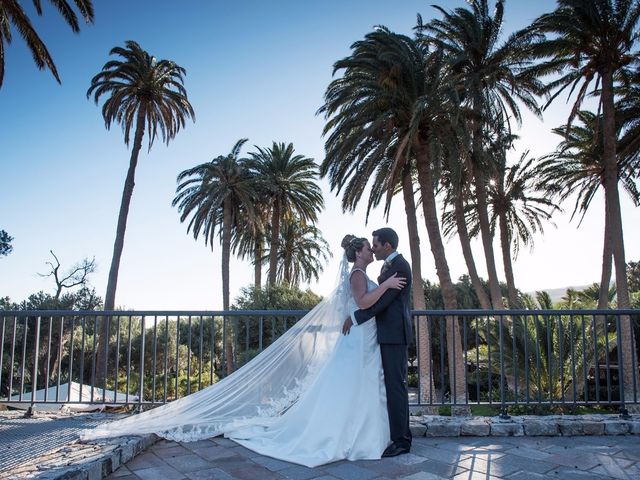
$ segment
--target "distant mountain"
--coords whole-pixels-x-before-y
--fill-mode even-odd
[[[551,299],[554,304],[558,302],[565,296],[568,289],[573,289],[579,291],[583,290],[591,286],[591,284],[586,285],[576,286],[570,286],[551,289],[543,289],[543,291],[547,292],[551,298]],[[535,291],[533,292],[527,292],[535,298]]]

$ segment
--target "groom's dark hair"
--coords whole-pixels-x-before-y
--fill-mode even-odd
[[[399,241],[397,233],[392,229],[388,227],[384,227],[373,232],[372,235],[378,238],[381,244],[389,243],[393,247],[394,251],[397,248]]]

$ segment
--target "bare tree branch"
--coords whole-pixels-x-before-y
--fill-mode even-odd
[[[73,265],[69,270],[60,275],[60,269],[61,265],[59,260],[52,250],[49,251],[54,258],[56,263],[50,262],[45,263],[50,266],[50,272],[46,274],[37,273],[42,277],[53,277],[56,284],[56,290],[55,299],[59,299],[63,289],[70,289],[76,286],[86,286],[88,275],[94,272],[96,268],[95,257],[90,260],[86,257],[80,262]]]

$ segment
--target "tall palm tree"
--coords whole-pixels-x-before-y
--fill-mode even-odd
[[[190,217],[186,232],[192,231],[195,240],[202,234],[205,241],[213,249],[216,233],[219,233],[222,246],[222,272],[223,310],[230,310],[230,293],[229,286],[231,241],[234,228],[254,216],[253,204],[256,193],[256,178],[249,169],[247,160],[240,158],[240,151],[247,139],[240,139],[234,146],[229,154],[216,157],[212,161],[195,166],[180,173],[177,178],[178,185],[172,205],[177,207],[180,213],[180,221],[184,222]],[[233,372],[233,341],[230,335],[226,335],[225,356],[227,373]]]
[[[324,207],[324,203],[321,191],[316,182],[318,177],[317,166],[312,158],[308,158],[303,155],[296,154],[292,143],[286,144],[273,142],[272,147],[264,148],[256,147],[257,151],[250,153],[251,159],[250,166],[260,180],[262,190],[268,198],[271,216],[271,230],[268,282],[272,286],[276,282],[278,267],[277,261],[278,243],[280,236],[280,226],[285,216],[296,214],[302,221],[312,223],[317,221],[317,214]]]
[[[458,103],[452,100],[447,75],[439,56],[431,56],[411,38],[393,33],[382,26],[353,45],[351,55],[334,64],[334,72],[344,70],[343,76],[332,81],[325,94],[325,102],[319,111],[328,119],[324,131],[328,137],[325,143],[325,159],[321,168],[322,175],[329,176],[332,189],[349,191],[358,185],[362,188],[363,178],[370,178],[379,163],[385,163],[384,169],[377,170],[374,185],[383,186],[388,200],[402,187],[408,220],[415,215],[411,202],[413,195],[405,185],[409,170],[414,164],[418,177],[426,225],[446,308],[453,309],[457,308],[456,293],[450,275],[438,222],[434,188],[440,167],[441,152],[448,143],[456,143],[451,108]],[[451,376],[455,402],[463,398],[466,392],[464,369],[461,359],[461,344],[458,326],[451,317],[447,322],[447,336],[450,371],[457,373]],[[431,355],[427,350],[418,354],[425,369],[421,377],[427,383],[421,386],[423,392],[429,392],[433,381],[428,373]],[[420,340],[421,347],[428,349],[428,339]],[[380,172],[384,172],[384,178],[380,178]]]
[[[424,25],[420,17],[416,28],[422,35],[422,41],[440,50],[449,62],[464,104],[468,109],[467,119],[472,140],[470,162],[475,185],[475,191],[482,241],[488,272],[492,304],[495,309],[502,309],[503,305],[492,244],[486,192],[488,181],[484,172],[491,169],[490,160],[483,152],[483,133],[484,123],[493,119],[493,111],[499,111],[504,119],[514,118],[520,124],[521,116],[518,101],[535,113],[540,113],[534,95],[540,91],[541,86],[534,75],[528,74],[525,69],[529,64],[526,48],[533,36],[529,33],[519,32],[512,35],[499,45],[500,35],[503,28],[504,0],[496,0],[494,14],[490,14],[488,0],[469,0],[469,8],[458,8],[452,11],[448,11],[438,6],[434,6],[442,15],[443,19],[435,19]]]
[[[8,46],[12,41],[11,25],[12,24],[25,41],[32,54],[33,59],[39,69],[48,68],[56,80],[60,83],[60,78],[53,60],[46,46],[37,33],[27,15],[20,4],[20,0],[1,0],[0,5],[0,87],[2,87],[5,69],[4,61],[5,41]],[[65,0],[49,0],[52,5],[57,9],[74,33],[79,32],[80,28],[77,16],[69,2]],[[86,23],[93,23],[94,19],[93,0],[73,0],[73,2]],[[41,0],[32,0],[38,16],[43,14]]]
[[[189,118],[195,120],[195,113],[187,98],[187,92],[182,83],[186,70],[170,60],[158,60],[140,47],[136,42],[129,40],[124,47],[114,47],[109,53],[121,58],[108,61],[100,72],[92,78],[90,87],[87,92],[87,98],[93,95],[96,105],[103,96],[108,96],[101,109],[107,130],[115,122],[120,124],[124,131],[124,144],[129,145],[131,128],[135,128],[132,148],[127,175],[125,180],[117,225],[116,236],[104,303],[104,310],[113,310],[120,262],[123,249],[127,219],[134,186],[135,172],[145,130],[147,130],[149,151],[159,131],[164,142],[168,144],[177,134]],[[100,330],[98,353],[99,360],[105,355],[109,332],[105,320]],[[97,379],[103,378],[105,365],[99,361]]]
[[[182,83],[186,70],[170,60],[158,60],[140,47],[136,42],[128,40],[125,48],[115,46],[109,54],[122,57],[104,64],[102,71],[92,78],[90,87],[87,92],[87,99],[93,94],[96,105],[103,96],[108,96],[101,108],[107,130],[115,122],[120,123],[124,131],[124,144],[129,145],[131,129],[135,128],[133,143],[128,172],[124,185],[113,255],[105,299],[105,310],[112,310],[114,306],[118,273],[131,197],[133,192],[135,172],[145,130],[147,130],[149,150],[159,132],[163,140],[168,144],[185,125],[188,118],[195,119],[195,113],[187,98],[187,92]]]
[[[604,187],[603,134],[602,116],[582,110],[575,113],[579,123],[575,122],[553,129],[552,131],[563,138],[556,150],[543,161],[540,167],[542,180],[550,188],[555,188],[560,203],[575,196],[575,202],[571,217],[573,219],[579,212],[579,226],[588,211],[592,201],[599,190]],[[612,248],[609,236],[605,233],[603,245],[603,265],[600,285],[601,289],[598,309],[608,308],[608,294],[612,270]],[[629,162],[622,158],[618,162],[618,180],[637,206],[640,202],[640,194],[634,180],[634,172]],[[605,208],[605,231],[608,224],[609,219]],[[622,122],[618,122],[618,131]]]
[[[570,95],[577,91],[577,96],[569,117],[570,124],[594,82],[603,118],[603,149],[605,204],[607,221],[606,230],[612,248],[619,308],[629,308],[630,302],[626,274],[626,264],[618,185],[617,137],[615,119],[615,79],[627,80],[623,70],[637,59],[636,45],[640,15],[640,0],[559,0],[555,10],[536,19],[529,30],[543,37],[531,52],[542,60],[531,72],[539,76],[552,74],[557,76],[547,84],[546,90],[553,93],[549,101],[553,101],[563,92],[568,91]],[[632,353],[635,349],[633,335],[629,319],[624,318],[622,322],[622,337],[625,384],[629,386],[637,383],[636,366],[631,364]]]
[[[536,159],[531,157],[527,160],[528,152],[524,152],[518,163],[510,167],[506,167],[506,158],[502,158],[495,180],[489,185],[490,222],[493,233],[498,225],[500,230],[500,240],[508,292],[509,304],[510,308],[515,309],[521,307],[516,287],[511,259],[516,259],[521,246],[528,246],[533,249],[533,237],[536,232],[544,233],[543,221],[552,222],[553,213],[560,210],[556,204],[543,183],[539,182],[540,170]]]
[[[302,282],[317,281],[325,263],[331,255],[329,246],[316,226],[308,224],[294,215],[285,217],[280,230],[280,240],[278,244],[278,266],[277,277],[278,281],[292,285],[297,286]]]
[[[330,179],[332,187],[339,193],[342,189],[342,205],[343,211],[354,212],[361,200],[367,188],[370,188],[367,203],[365,222],[368,222],[370,214],[384,200],[384,212],[388,221],[393,197],[401,192],[404,202],[411,257],[412,279],[412,289],[413,309],[418,310],[426,310],[425,294],[422,281],[420,240],[418,228],[414,181],[416,176],[415,159],[407,161],[400,176],[389,177],[389,172],[395,163],[397,144],[393,138],[392,142],[382,155],[373,155],[360,162],[355,169],[343,177],[337,172],[331,175]],[[328,174],[327,170],[331,164],[326,158],[321,167],[321,172],[323,176]],[[424,334],[425,343],[428,339],[427,332],[422,329],[419,334]]]
[[[470,280],[474,291],[482,309],[491,310],[491,305],[489,295],[477,271],[471,245],[471,234],[468,227],[469,217],[473,207],[469,205],[473,202],[474,194],[470,180],[470,173],[465,162],[455,157],[442,172],[441,188],[443,195],[443,207],[442,220],[443,234],[451,238],[455,235],[458,237]]]

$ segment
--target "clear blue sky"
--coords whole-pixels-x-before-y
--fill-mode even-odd
[[[196,114],[196,122],[188,125],[168,147],[157,141],[150,153],[141,152],[120,270],[116,305],[137,309],[216,309],[221,307],[220,248],[215,244],[213,251],[201,241],[193,241],[172,205],[178,172],[227,152],[239,138],[250,138],[245,152],[254,145],[267,146],[274,141],[293,142],[298,152],[323,161],[322,118],[315,115],[331,77],[333,63],[348,54],[350,45],[380,23],[399,33],[410,34],[418,12],[426,19],[436,14],[431,2],[451,8],[465,4],[461,1],[438,2],[373,0],[308,2],[304,1],[216,1],[114,0],[95,3],[96,25],[83,27],[79,35],[74,35],[50,5],[44,1],[45,17],[33,17],[36,29],[49,48],[63,82],[59,86],[48,71],[39,71],[18,34],[7,50],[5,82],[0,92],[0,227],[14,237],[14,253],[0,260],[0,294],[19,302],[38,290],[53,291],[53,281],[36,276],[46,270],[51,248],[66,267],[86,257],[97,257],[98,271],[90,277],[99,294],[104,295],[122,189],[130,155],[118,125],[106,131],[99,107],[85,97],[92,77],[104,66],[110,49],[133,39],[154,56],[173,60],[188,70],[185,85]],[[517,287],[525,291],[599,282],[603,231],[603,202],[599,198],[578,231],[576,223],[568,223],[568,214],[556,217],[557,229],[548,226],[546,236],[537,238],[534,252],[522,251],[515,265]],[[325,180],[321,182],[327,205],[318,224],[336,254],[328,264],[322,280],[310,288],[325,295],[333,286],[341,238],[346,233],[366,235],[385,222],[377,211],[366,226],[362,209],[354,215],[343,215]],[[548,110],[543,123],[527,114],[513,158],[528,148],[536,156],[552,151],[558,141],[549,130],[563,123],[570,109],[562,100]],[[507,1],[505,34],[528,23],[536,16],[553,8],[553,1],[524,2]],[[623,216],[628,261],[640,259],[640,213],[624,197]],[[233,258],[231,269],[231,296],[252,282],[252,267]],[[402,205],[397,198],[390,223],[401,235],[400,250],[408,251]],[[466,272],[456,239],[446,245],[453,278]],[[422,233],[424,276],[437,281],[424,227]],[[478,264],[482,263],[481,249],[476,245]]]

